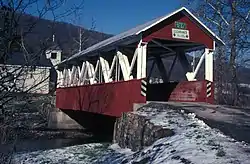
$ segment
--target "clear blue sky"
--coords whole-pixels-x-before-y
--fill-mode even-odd
[[[134,27],[135,26],[160,16],[165,15],[172,11],[181,7],[182,0],[84,0],[84,8],[82,12],[82,16],[80,20],[80,24],[85,27],[89,28],[93,18],[95,21],[95,26],[96,26],[95,30],[107,33],[113,34],[117,34],[124,31]],[[65,8],[73,4],[79,3],[79,0],[68,0],[65,5]],[[72,22],[73,17],[65,19],[64,21]]]
[[[87,23],[89,25],[92,16],[96,22],[96,30],[101,31],[108,33],[116,34],[134,27],[135,26],[160,16],[167,14],[175,9],[179,8],[181,5],[181,0],[85,0],[85,6],[83,11],[84,15],[83,23]]]

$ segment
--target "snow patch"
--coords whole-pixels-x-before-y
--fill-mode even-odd
[[[109,148],[121,154],[128,155],[130,155],[134,152],[130,149],[126,148],[125,149],[121,148],[118,144],[113,144],[109,146]]]
[[[131,163],[135,162],[142,163],[164,163],[168,164],[181,163],[210,164],[214,163],[219,164],[235,164],[240,163],[245,164],[249,163],[250,155],[246,150],[250,150],[248,146],[242,143],[238,142],[224,135],[218,130],[211,128],[201,120],[199,120],[193,113],[185,114],[184,112],[173,110],[163,106],[158,105],[154,107],[142,108],[137,113],[148,117],[152,123],[163,126],[165,128],[169,128],[175,130],[175,135],[157,140],[154,144],[140,151],[134,153],[128,156],[122,156],[114,160],[124,163]]]

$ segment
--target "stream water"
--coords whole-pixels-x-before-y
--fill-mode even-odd
[[[79,163],[79,161],[83,163],[97,157],[101,154],[106,153],[107,148],[111,143],[110,136],[104,135],[106,136],[98,136],[82,134],[82,137],[75,138],[71,136],[71,138],[62,138],[64,137],[58,138],[48,139],[44,138],[34,139],[26,139],[17,141],[14,148],[14,153],[12,163],[15,164],[25,163],[29,164],[42,163]],[[11,152],[13,147],[12,144],[6,144],[4,145],[0,145],[0,156],[1,158],[1,153],[4,154]]]
[[[76,145],[80,145],[88,143],[89,143],[87,138],[86,140],[83,139],[52,139],[50,140],[46,139],[43,139],[39,140],[25,140],[21,141],[16,144],[16,152],[29,152],[41,150],[45,150],[56,149],[71,146]]]

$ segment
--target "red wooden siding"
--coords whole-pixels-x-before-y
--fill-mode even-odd
[[[99,84],[82,86],[75,87],[59,88],[56,91],[56,107],[62,109],[76,110],[80,110],[118,117],[121,116],[122,112],[126,112],[131,111],[134,103],[146,103],[146,97],[141,96],[141,80],[131,80],[129,81],[115,82],[103,84]]]
[[[212,104],[214,103],[214,87],[212,82],[211,96],[209,97],[207,97],[207,81],[203,80],[205,81],[191,81],[193,82],[188,81],[184,81],[179,83],[170,95],[169,100],[170,101],[189,102],[206,102]]]
[[[152,28],[147,31],[144,36],[143,41],[148,42],[153,39],[156,38],[169,40],[182,41],[197,43],[199,43],[203,44],[207,47],[211,49],[213,49],[213,39],[207,34],[195,23],[186,16],[183,14],[179,13]],[[183,22],[186,23],[186,29],[189,30],[189,40],[178,39],[172,38],[172,28],[175,28],[175,21]]]

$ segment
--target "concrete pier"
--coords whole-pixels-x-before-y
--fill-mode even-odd
[[[54,109],[54,110],[50,112],[48,120],[48,128],[52,129],[56,129],[71,130],[84,129],[80,124],[66,114],[62,111],[58,109]]]

